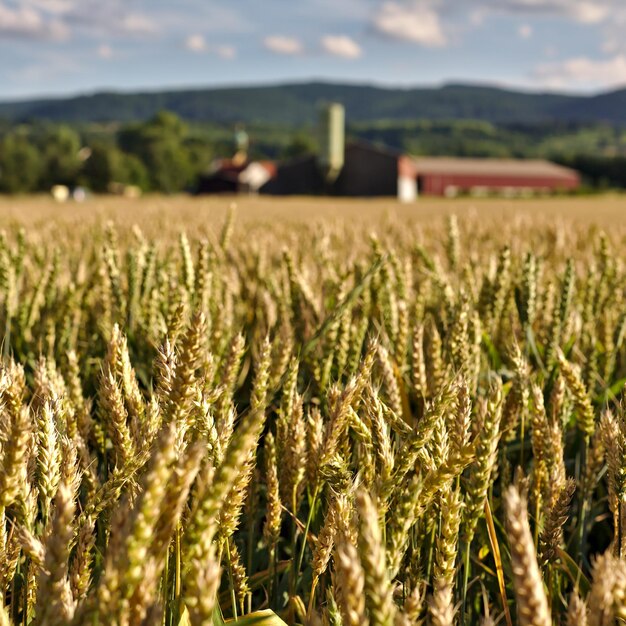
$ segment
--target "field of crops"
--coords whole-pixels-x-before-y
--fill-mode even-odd
[[[433,201],[402,208],[392,202],[252,199],[228,210],[229,201],[154,198],[134,201],[96,199],[82,205],[52,205],[48,199],[0,200],[0,328],[3,332],[0,389],[0,625],[218,625],[224,622],[334,626],[387,626],[434,625],[609,626],[626,621],[626,409],[621,403],[626,374],[626,202],[622,198],[516,202]]]

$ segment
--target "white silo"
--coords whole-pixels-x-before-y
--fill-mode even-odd
[[[336,179],[344,164],[345,140],[345,110],[343,105],[339,103],[330,103],[322,106],[320,117],[320,132],[319,143],[320,147],[319,158],[320,163],[326,174],[327,180],[332,181]]]

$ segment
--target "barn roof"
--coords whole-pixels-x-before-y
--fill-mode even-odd
[[[507,176],[521,176],[553,178],[558,177],[570,178],[579,176],[576,171],[544,160],[528,160],[480,158],[417,157],[413,159],[419,175],[438,174]]]

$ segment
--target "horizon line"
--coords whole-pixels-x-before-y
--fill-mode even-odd
[[[262,82],[226,83],[211,85],[196,85],[161,86],[130,88],[105,86],[66,93],[45,93],[29,96],[25,95],[0,99],[0,104],[18,104],[28,102],[51,100],[68,100],[93,97],[101,95],[154,95],[166,93],[212,91],[221,91],[239,89],[256,89],[285,87],[316,84],[368,88],[391,91],[434,90],[456,87],[469,87],[489,89],[532,95],[551,95],[582,98],[591,98],[616,92],[626,88],[626,85],[589,92],[582,92],[544,88],[537,88],[509,85],[503,83],[477,80],[448,79],[432,83],[394,84],[372,81],[344,80],[314,77],[306,79],[288,79]]]

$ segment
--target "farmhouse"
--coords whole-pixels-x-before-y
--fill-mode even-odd
[[[434,196],[454,196],[460,193],[468,193],[479,195],[494,193],[505,195],[520,195],[536,193],[545,193],[574,190],[580,186],[580,176],[576,171],[547,161],[538,160],[488,159],[454,158],[418,158],[413,160],[417,173],[417,181],[420,194]]]
[[[271,179],[276,176],[276,169],[274,163],[267,161],[249,161],[245,159],[220,159],[216,160],[208,173],[200,177],[197,184],[196,192],[201,194],[222,193],[256,193]]]

